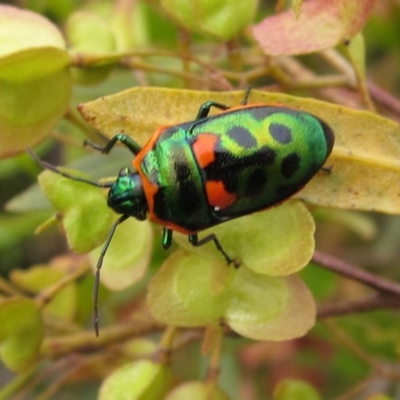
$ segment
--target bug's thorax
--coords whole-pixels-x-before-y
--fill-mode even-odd
[[[148,208],[147,202],[140,177],[136,172],[132,172],[127,168],[122,168],[116,181],[109,191],[107,203],[109,207],[119,214],[128,215],[136,218],[140,220],[146,219]]]

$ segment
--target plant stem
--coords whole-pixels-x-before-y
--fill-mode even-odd
[[[312,259],[314,263],[318,264],[318,265],[336,272],[346,277],[360,282],[367,286],[379,291],[398,296],[400,297],[400,284],[387,280],[364,270],[358,268],[353,265],[333,256],[317,251],[315,251]]]

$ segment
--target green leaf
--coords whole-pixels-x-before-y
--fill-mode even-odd
[[[318,393],[310,384],[306,382],[301,380],[291,379],[286,379],[280,381],[276,387],[273,396],[273,400],[322,400]]]
[[[291,274],[303,268],[311,259],[314,249],[314,221],[307,209],[301,202],[293,200],[266,211],[239,218],[211,228],[199,234],[200,239],[212,233],[216,234],[218,239],[229,256],[240,261],[243,265],[257,273],[277,276]],[[175,238],[179,245],[186,250],[211,259],[222,260],[222,255],[216,248],[213,242],[203,246],[195,247],[189,243],[186,236],[175,234]]]
[[[130,286],[140,280],[145,273],[149,264],[153,245],[153,231],[151,225],[148,221],[139,221],[133,218],[130,218],[122,224],[118,226],[104,258],[101,274],[101,282],[108,288],[114,290],[122,290]],[[89,257],[94,271],[103,246],[101,245],[90,253]]]
[[[97,14],[87,11],[78,11],[71,15],[68,19],[66,26],[66,34],[70,44],[72,53],[80,52],[90,54],[100,54],[114,51],[116,47],[115,39],[108,22]],[[75,81],[81,84],[94,84],[100,82],[106,78],[112,70],[113,64],[109,65],[97,65],[92,67],[80,68],[75,68],[73,71]]]
[[[0,78],[15,83],[25,83],[38,80],[41,82],[46,82],[45,77],[49,75],[50,76],[60,71],[67,72],[66,68],[70,62],[70,58],[64,50],[53,48],[45,48],[41,49],[28,49],[6,57],[0,58]]]
[[[286,340],[303,335],[312,327],[315,321],[315,304],[309,291],[299,278],[295,276],[283,277],[271,277],[257,274],[244,267],[237,269],[227,267],[225,262],[210,262],[205,259],[179,250],[168,258],[152,280],[148,289],[148,306],[155,318],[165,323],[180,326],[203,326],[224,319],[232,329],[244,336],[260,340]],[[220,287],[218,292],[213,291],[213,279],[216,269],[231,269],[230,279],[226,280],[224,290]]]
[[[169,15],[182,26],[191,32],[197,32],[214,36],[222,40],[229,40],[236,36],[248,25],[252,22],[258,3],[256,0],[248,0],[245,2],[234,0],[220,0],[216,2],[213,0],[162,0],[161,4]]]
[[[78,182],[47,170],[42,172],[38,178],[41,187],[49,200],[60,213],[66,232],[69,245],[76,253],[85,253],[99,246],[106,239],[113,220],[115,216],[107,204],[102,190],[86,183]],[[82,173],[75,171],[71,171],[70,173],[77,176],[83,177]]]
[[[102,384],[99,395],[99,400],[158,400],[164,397],[169,385],[170,379],[170,371],[167,367],[149,360],[141,360],[123,366],[112,373]]]
[[[40,347],[44,333],[44,329],[40,314],[33,300],[28,299],[17,298],[13,299],[4,299],[0,300],[0,354],[5,365],[10,369],[16,371],[21,371],[25,370],[38,360]]]
[[[115,39],[107,21],[97,14],[87,11],[79,11],[74,13],[68,18],[66,26],[66,33],[72,52],[78,51],[92,53],[103,52],[107,52],[115,50]]]
[[[164,323],[180,326],[203,326],[221,318],[227,305],[226,290],[215,293],[211,282],[216,269],[228,269],[224,261],[211,261],[183,251],[177,251],[166,260],[153,278],[148,288],[148,295],[147,304],[153,316]],[[237,272],[231,267],[232,273]]]
[[[24,151],[27,146],[35,145],[45,138],[56,123],[64,114],[68,106],[71,97],[72,83],[70,72],[66,69],[60,69],[44,75],[27,80],[19,81],[0,79],[0,158],[8,157]],[[53,63],[53,57],[51,56],[45,63]],[[35,60],[28,60],[26,66],[27,67]],[[14,72],[18,69],[14,66],[9,65]]]
[[[41,141],[55,124],[64,114],[70,101],[72,85],[71,75],[67,67],[70,62],[70,58],[65,50],[66,43],[57,27],[41,16],[34,13],[10,6],[0,5],[0,154],[0,158],[8,157],[24,151],[27,146],[31,146]]]
[[[178,386],[171,391],[165,399],[166,400],[225,400],[229,400],[228,395],[221,389],[215,386],[215,384],[207,384],[206,382],[194,381],[189,381],[191,382],[186,382]]]
[[[12,6],[0,5],[0,77],[9,80],[18,81],[33,80],[45,75],[50,74],[67,66],[69,62],[69,57],[65,50],[66,45],[65,41],[57,27],[43,17],[30,11],[20,9]]]
[[[27,270],[13,270],[10,275],[10,279],[14,284],[28,292],[35,294],[37,294],[44,289],[56,283],[65,277],[68,272],[61,268],[57,268],[57,266],[42,265],[38,265]],[[71,282],[58,292],[44,307],[44,311],[50,315],[69,320],[73,319],[76,311],[77,303],[77,293],[75,283]]]
[[[225,315],[226,321],[231,328],[243,336],[257,340],[270,340],[277,341],[290,340],[305,335],[315,324],[316,307],[310,291],[297,275],[293,275],[286,277],[271,277],[257,274],[245,268],[240,268],[231,286],[226,294],[229,300]]]

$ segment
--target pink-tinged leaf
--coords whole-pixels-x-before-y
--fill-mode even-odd
[[[310,0],[303,3],[300,15],[297,19],[295,13],[291,10],[269,17],[253,27],[253,35],[266,54],[277,56],[281,55],[302,54],[318,51],[332,47],[349,39],[356,34],[363,28],[375,6],[377,0]]]

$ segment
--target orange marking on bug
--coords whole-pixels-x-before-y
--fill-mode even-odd
[[[137,156],[133,159],[132,164],[134,168],[140,176],[142,183],[144,192],[148,205],[148,218],[149,220],[179,232],[189,235],[197,233],[198,232],[191,231],[174,224],[169,221],[165,221],[159,218],[154,212],[154,198],[156,194],[159,189],[159,187],[150,180],[148,178],[144,173],[141,167],[144,158],[154,147],[159,138],[164,132],[164,131],[170,127],[164,126],[158,128],[146,144],[141,150]]]
[[[216,135],[208,133],[202,133],[197,136],[195,141],[192,146],[193,152],[198,163],[201,168],[205,168],[209,165],[215,161],[215,146],[219,138]]]
[[[158,186],[151,182],[148,178],[143,172],[141,166],[143,159],[154,147],[161,134],[169,127],[163,127],[158,128],[151,137],[150,139],[135,158],[133,159],[132,164],[134,168],[140,176],[143,186],[144,191],[147,201],[149,209],[149,219],[154,220],[153,215],[154,217],[154,197],[158,190]]]
[[[207,181],[205,185],[206,192],[208,200],[208,202],[210,205],[219,209],[223,209],[229,206],[234,203],[237,198],[236,195],[227,191],[222,181]]]

